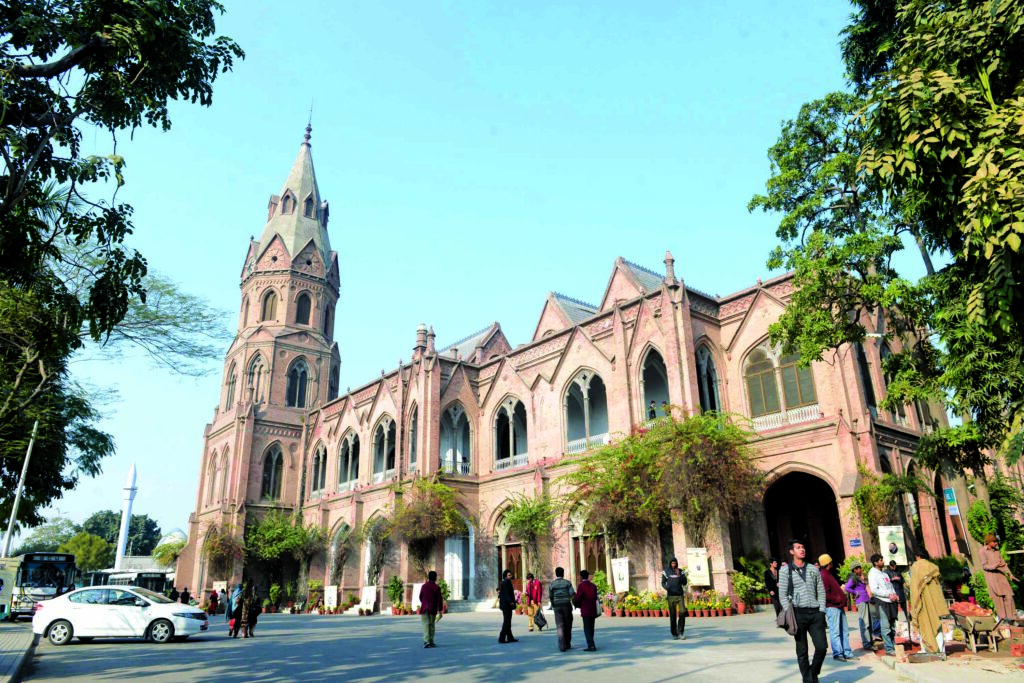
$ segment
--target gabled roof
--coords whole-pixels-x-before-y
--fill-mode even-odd
[[[500,330],[500,326],[496,321],[481,330],[443,348],[440,353],[441,356],[451,356],[454,349],[458,349],[458,357],[463,360],[471,360],[476,347],[485,345],[492,335]]]
[[[599,312],[597,307],[582,301],[567,296],[557,292],[551,292],[552,299],[558,304],[560,308],[573,325],[577,324]]]
[[[629,272],[637,282],[648,292],[656,290],[660,288],[664,280],[664,275],[663,275],[627,260],[623,259],[623,264],[628,268]]]

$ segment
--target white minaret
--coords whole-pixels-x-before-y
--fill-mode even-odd
[[[118,538],[114,569],[118,570],[122,569],[122,565],[125,553],[128,534],[132,511],[132,506],[135,495],[137,491],[136,484],[136,469],[134,463],[130,469],[123,491],[123,497],[122,514]]]

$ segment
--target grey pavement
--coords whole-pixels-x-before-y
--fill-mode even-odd
[[[0,622],[0,683],[9,683],[17,680],[23,666],[31,655],[34,636],[28,622],[16,623],[5,622]]]
[[[139,640],[101,640],[55,647],[43,640],[24,674],[24,681],[141,681],[148,683],[211,680],[226,683],[249,681],[403,681],[407,680],[484,681],[552,681],[578,677],[582,680],[639,683],[678,680],[719,682],[755,681],[768,683],[799,680],[792,639],[774,627],[771,613],[719,618],[687,619],[686,640],[672,641],[666,619],[599,618],[596,626],[597,653],[585,652],[580,620],[576,619],[571,652],[559,653],[553,631],[527,633],[525,617],[515,617],[512,629],[521,642],[498,645],[499,613],[448,614],[437,626],[436,648],[423,650],[419,617],[263,615],[253,640],[228,639],[222,620],[211,621],[212,632],[178,643],[157,645]],[[836,663],[828,656],[821,679],[822,683],[891,683],[897,676],[869,654],[849,663]]]

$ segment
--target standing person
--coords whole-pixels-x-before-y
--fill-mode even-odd
[[[780,599],[783,611],[793,604],[798,629],[794,637],[798,663],[804,683],[818,683],[818,679],[827,650],[825,613],[826,607],[825,591],[820,572],[805,562],[806,550],[803,543],[793,538],[788,544],[792,561],[782,566],[779,577]],[[807,639],[809,634],[814,646],[813,659],[809,661]]]
[[[873,566],[869,572],[868,581],[872,599],[872,603],[878,607],[884,650],[887,655],[895,656],[895,645],[894,638],[896,618],[898,614],[897,598],[889,577],[883,570],[884,562],[882,555],[876,553],[871,556],[870,560]]]
[[[852,572],[844,588],[845,592],[855,597],[855,604],[858,614],[858,625],[863,649],[870,650],[872,643],[871,615],[870,604],[871,598],[870,589],[863,574],[863,566],[858,560],[852,564]]]
[[[525,587],[524,596],[525,607],[529,622],[529,631],[533,633],[535,625],[534,618],[540,607],[543,598],[541,582],[535,578],[532,573],[527,573],[527,583]]]
[[[655,400],[651,399],[648,409],[648,420],[655,420],[657,416]]]
[[[245,633],[245,638],[254,637],[254,631],[258,618],[262,611],[262,607],[254,585],[250,585],[249,596],[246,604],[247,608],[246,618],[244,619]]]
[[[904,578],[898,569],[895,560],[890,560],[888,567],[885,571],[889,577],[896,595],[898,607],[902,610],[907,620],[908,626],[911,622],[911,617],[908,611]]]
[[[168,598],[173,602],[179,602],[180,594],[176,587],[172,587],[172,589],[168,595]]]
[[[599,613],[598,609],[598,592],[595,584],[589,581],[589,571],[583,568],[580,572],[581,580],[575,595],[572,601],[575,606],[579,608],[585,637],[587,644],[585,651],[592,652],[597,650],[594,640],[595,623]]]
[[[440,589],[436,582],[437,576],[436,571],[430,570],[427,576],[427,582],[421,586],[419,597],[420,603],[420,613],[423,631],[424,648],[435,648],[435,627],[438,614],[442,612],[443,602]]]
[[[209,600],[209,613],[211,616],[216,615],[219,601],[219,597],[215,588],[211,592]]]
[[[503,617],[502,625],[498,640],[501,644],[514,642],[518,642],[518,639],[514,638],[511,629],[511,621],[513,612],[516,606],[515,590],[512,581],[512,570],[506,569],[503,574],[503,580],[499,589],[499,604]]]
[[[556,578],[549,586],[549,598],[555,619],[559,651],[564,652],[571,649],[572,623],[573,619],[572,602],[575,595],[575,591],[571,583],[564,578],[564,571],[563,567],[556,567],[555,572]]]
[[[227,612],[229,616],[229,636],[236,638],[242,626],[242,610],[244,599],[244,593],[242,584],[238,584],[229,604],[229,608]]]
[[[225,619],[230,625],[230,621],[234,618],[234,613],[242,592],[242,585],[238,583],[230,596],[225,595]]]
[[[819,558],[820,573],[825,590],[826,600],[826,618],[831,644],[833,659],[839,661],[847,661],[854,655],[850,646],[848,626],[843,606],[847,603],[847,597],[840,586],[836,578],[832,575],[831,570],[833,563],[829,554],[822,554]]]
[[[981,562],[990,597],[997,613],[1001,620],[1016,619],[1016,614],[1012,588],[1009,582],[1018,580],[1010,571],[1005,561],[998,550],[998,538],[993,534],[988,534],[985,538],[985,544],[980,548]]]
[[[684,633],[686,616],[685,589],[687,582],[686,571],[679,568],[677,558],[673,557],[668,568],[664,570],[661,579],[662,588],[666,591],[670,624],[670,631],[673,639],[685,639]]]
[[[769,561],[769,568],[764,571],[764,579],[765,585],[771,599],[777,617],[781,611],[781,604],[778,593],[778,579],[779,559],[772,557]]]
[[[241,598],[240,617],[236,621],[236,626],[233,637],[237,638],[238,632],[241,631],[244,638],[250,638],[250,622],[253,618],[253,598],[252,600],[253,587],[251,583],[244,588]]]
[[[189,592],[188,587],[185,587],[180,596],[180,602],[186,605],[190,604],[191,596]]]
[[[909,595],[913,618],[921,637],[921,645],[927,652],[945,654],[945,643],[940,624],[940,617],[947,615],[948,611],[942,590],[940,569],[929,558],[927,551],[922,548],[917,551],[918,560],[910,567]]]

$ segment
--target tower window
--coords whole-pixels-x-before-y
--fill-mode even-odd
[[[304,361],[300,360],[294,364],[287,374],[286,406],[291,407],[304,408],[306,403],[308,376],[308,370]]]
[[[307,197],[304,202],[304,206],[303,211],[305,217],[310,218],[315,218],[315,203],[312,197]]]
[[[272,290],[266,294],[263,300],[261,315],[261,321],[271,321],[276,320],[277,294]]]
[[[295,201],[290,194],[286,193],[282,198],[281,203],[281,210],[282,214],[290,214],[294,209]]]
[[[311,301],[309,295],[303,292],[298,298],[296,303],[295,324],[308,325],[310,320],[311,308]]]

